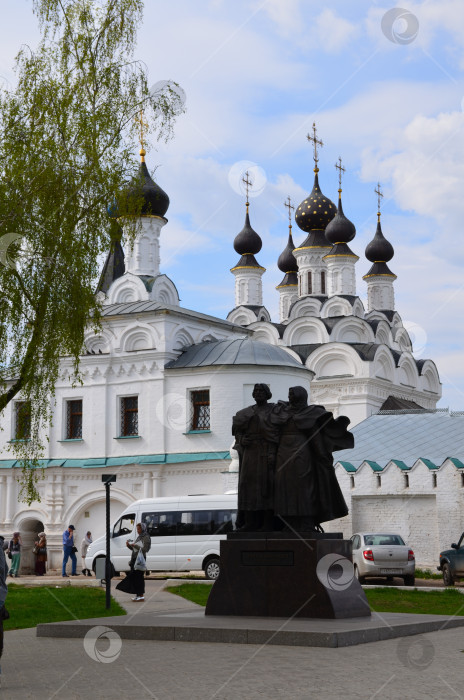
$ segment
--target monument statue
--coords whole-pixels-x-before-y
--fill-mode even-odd
[[[288,401],[280,401],[276,404],[268,402],[272,395],[266,384],[255,384],[253,394],[256,404],[240,411],[234,416],[232,431],[236,439],[235,447],[239,455],[238,509],[237,528],[243,531],[275,530],[275,516],[279,516],[281,526],[288,530],[299,532],[321,530],[320,523],[342,517],[347,514],[348,510],[334,471],[332,452],[354,446],[354,436],[346,430],[350,420],[345,417],[336,418],[322,406],[308,405],[307,390],[300,386],[289,388]]]
[[[301,386],[289,388],[288,400],[270,404],[271,392],[265,384],[256,384],[253,393],[256,404],[240,411],[233,417],[233,427],[239,459],[238,511],[237,522],[242,522],[238,532],[229,532],[220,544],[220,560],[221,572],[209,594],[205,615],[231,615],[243,617],[340,619],[368,617],[371,613],[366,596],[354,573],[352,561],[352,543],[339,532],[323,532],[319,524],[345,516],[348,510],[335,475],[332,453],[336,450],[353,447],[354,437],[347,429],[350,420],[345,417],[334,418],[323,406],[308,405],[308,392]]]
[[[272,522],[274,506],[274,479],[275,461],[279,435],[278,426],[271,423],[270,415],[276,404],[267,402],[272,396],[267,384],[255,384],[253,394],[256,404],[239,411],[233,418],[232,432],[236,440],[234,447],[239,455],[238,511],[237,518],[237,529],[244,531],[255,531],[261,529],[273,530]]]
[[[354,436],[346,430],[349,423],[348,417],[333,418],[333,414],[321,406],[307,404],[308,396],[305,387],[297,386],[289,389],[288,402],[279,401],[274,408],[271,417],[272,424],[279,428],[279,442],[275,465],[274,490],[274,511],[283,521],[287,529],[303,532],[320,529],[320,523],[345,516],[349,512],[335,474],[332,453],[337,450],[354,447]]]

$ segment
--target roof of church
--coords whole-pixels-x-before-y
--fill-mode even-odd
[[[332,220],[328,224],[325,231],[325,235],[328,241],[331,242],[334,246],[339,243],[347,243],[354,239],[356,232],[355,226],[345,215],[343,211],[341,196],[341,190],[339,190],[339,199],[337,212]]]
[[[227,326],[230,328],[235,328],[240,330],[242,334],[246,334],[247,330],[243,327],[223,319],[206,314],[181,307],[157,302],[158,301],[136,301],[134,302],[119,303],[104,305],[101,309],[101,315],[105,317],[118,315],[135,314],[154,312],[158,311],[164,313],[192,317],[210,322],[215,324]]]
[[[319,184],[317,170],[315,173],[313,188],[311,192],[300,204],[295,213],[295,220],[300,229],[306,232],[309,232],[314,229],[324,231],[327,225],[333,218],[336,212],[336,208],[332,201],[325,195],[321,191]],[[324,236],[321,240],[326,246],[330,245]],[[305,247],[304,243],[299,247]]]
[[[384,467],[390,460],[398,460],[410,467],[420,458],[428,461],[435,466],[440,465],[451,455],[464,456],[464,412],[449,412],[445,409],[423,412],[400,411],[373,415],[351,429],[355,439],[355,448],[335,452],[334,456],[336,461],[345,461],[356,466],[367,460],[373,460]]]
[[[279,347],[259,341],[254,341],[247,338],[240,338],[217,341],[209,341],[187,347],[180,357],[167,363],[165,367],[169,369],[221,365],[243,365],[278,366],[296,368],[308,371],[303,365],[285,350]]]

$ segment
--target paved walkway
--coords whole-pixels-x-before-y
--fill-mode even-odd
[[[201,700],[216,698],[222,700],[254,700],[262,697],[271,700],[315,699],[322,700],[372,700],[376,698],[384,700],[435,700],[440,697],[463,698],[464,658],[464,630],[458,628],[424,635],[335,649],[295,647],[174,642],[148,642],[113,639],[98,640],[36,638],[35,629],[6,632],[0,700],[25,700],[29,698],[40,700],[82,700],[127,698],[169,700]],[[157,612],[183,612],[196,609],[195,605],[162,590],[163,581],[147,581],[146,604],[132,603],[129,596],[115,591],[115,596],[129,611],[136,610],[138,614]],[[126,619],[130,624],[130,611]]]

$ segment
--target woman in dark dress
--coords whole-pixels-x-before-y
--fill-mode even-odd
[[[136,594],[132,600],[136,602],[140,602],[144,601],[145,583],[144,577],[145,571],[139,570],[134,568],[139,551],[141,551],[146,562],[146,555],[151,547],[151,538],[147,531],[147,525],[144,523],[138,523],[136,527],[137,537],[134,542],[127,540],[126,545],[132,552],[130,563],[130,572],[117,584],[116,588],[124,592]]]
[[[46,536],[44,532],[38,534],[39,539],[35,542],[35,546],[37,550],[35,557],[36,558],[35,565],[35,571],[36,575],[41,576],[45,575],[46,571],[47,553],[47,545]]]

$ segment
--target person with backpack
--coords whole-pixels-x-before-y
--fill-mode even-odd
[[[138,523],[136,527],[137,533],[137,539],[133,542],[127,539],[126,545],[132,552],[130,563],[130,571],[126,578],[119,582],[116,587],[119,590],[130,593],[135,593],[134,602],[141,602],[145,600],[144,594],[145,592],[145,581],[144,577],[146,569],[146,555],[151,547],[151,538],[147,531],[147,525],[144,523]],[[137,558],[140,553],[139,560],[142,559],[141,565]]]

